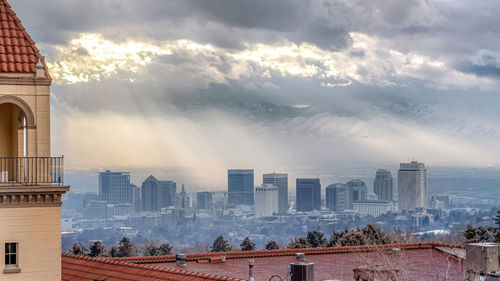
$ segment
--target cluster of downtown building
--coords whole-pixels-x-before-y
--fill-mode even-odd
[[[322,200],[322,190],[320,178],[296,178],[296,187],[295,206],[289,205],[288,194],[288,175],[284,173],[278,173],[264,174],[261,186],[254,188],[254,171],[250,169],[246,170],[228,170],[228,200],[229,206],[246,205],[255,205],[255,216],[270,216],[274,214],[318,211],[322,210],[322,201],[327,210],[338,212],[352,210],[361,215],[379,216],[388,212],[396,212],[421,211],[427,208],[427,177],[424,163],[413,161],[409,163],[401,163],[397,176],[398,180],[398,192],[399,202],[396,202],[394,194],[394,182],[391,172],[385,169],[380,169],[376,171],[373,187],[374,194],[369,195],[366,183],[358,179],[351,180],[346,183],[335,183],[328,185],[325,189],[325,200]]]
[[[350,180],[346,183],[338,183],[328,184],[323,194],[320,178],[296,178],[296,188],[295,201],[289,201],[289,184],[288,173],[267,173],[262,175],[262,185],[255,186],[254,169],[229,169],[227,176],[227,194],[223,193],[216,198],[215,193],[206,191],[197,192],[195,198],[187,194],[183,184],[181,191],[177,193],[177,183],[170,180],[159,180],[152,175],[146,178],[140,187],[130,183],[130,172],[112,172],[108,170],[98,174],[98,194],[84,194],[84,197],[72,196],[80,199],[84,218],[89,219],[96,218],[103,219],[115,216],[142,213],[160,212],[168,209],[177,214],[192,216],[198,210],[219,209],[241,208],[252,211],[256,217],[265,217],[277,214],[292,214],[325,210],[336,212],[353,211],[361,215],[377,216],[389,212],[421,210],[427,208],[427,178],[424,164],[414,161],[410,163],[401,163],[397,176],[398,182],[398,194],[399,202],[395,200],[394,180],[391,171],[384,169],[380,169],[376,171],[373,187],[374,194],[369,194],[367,186],[364,181],[357,179]]]
[[[130,183],[130,173],[105,171],[98,174],[98,193],[70,193],[63,205],[63,240],[67,237],[75,240],[96,239],[100,236],[85,235],[97,229],[103,235],[108,231],[119,231],[130,237],[148,237],[152,239],[167,239],[173,244],[192,243],[207,244],[221,233],[232,243],[240,243],[242,239],[248,236],[258,243],[266,243],[269,238],[284,242],[311,229],[320,229],[326,233],[335,230],[355,227],[367,223],[367,218],[374,217],[388,228],[398,226],[404,227],[421,226],[424,220],[432,222],[432,214],[425,209],[444,209],[449,203],[447,198],[427,197],[427,187],[426,170],[422,162],[401,163],[397,176],[397,189],[390,170],[380,169],[376,171],[373,186],[373,193],[369,192],[367,185],[362,180],[354,179],[344,183],[332,183],[322,188],[320,178],[295,178],[295,196],[289,193],[289,175],[285,173],[263,173],[260,183],[255,182],[256,176],[252,169],[231,169],[227,171],[227,191],[215,191],[187,192],[183,184],[179,189],[177,183],[171,180],[160,180],[152,176],[147,177],[139,187]],[[446,217],[441,213],[435,213],[441,220]]]
[[[72,196],[81,200],[80,204],[83,208],[83,217],[86,219],[104,219],[116,216],[140,213],[157,212],[167,209],[183,211],[189,209],[191,205],[191,199],[188,195],[183,184],[180,193],[177,192],[177,183],[171,180],[159,180],[152,175],[146,178],[140,187],[130,183],[130,172],[112,172],[107,170],[104,172],[100,172],[98,176],[98,194],[78,194]],[[197,201],[201,209],[210,208],[212,203],[212,192],[199,192]]]

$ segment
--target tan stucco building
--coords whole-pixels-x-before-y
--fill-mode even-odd
[[[50,150],[50,86],[52,81],[43,57],[6,0],[0,0],[0,261],[0,280],[61,280],[61,196],[70,189],[63,184],[63,157],[51,157]]]

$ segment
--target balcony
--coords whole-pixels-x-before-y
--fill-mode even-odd
[[[46,186],[55,185],[62,186],[64,183],[64,161],[63,157],[0,157],[0,186],[17,186],[21,185],[30,186]]]

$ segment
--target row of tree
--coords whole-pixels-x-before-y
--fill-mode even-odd
[[[317,231],[308,232],[305,237],[297,237],[291,240],[289,243],[280,245],[274,240],[269,241],[265,246],[264,250],[271,250],[283,248],[294,249],[305,248],[349,246],[388,244],[394,241],[392,237],[373,224],[369,224],[362,229],[358,228],[351,230],[346,230],[334,232],[327,238],[324,233]],[[146,241],[140,250],[128,237],[123,237],[118,244],[108,247],[99,241],[95,241],[86,246],[81,243],[74,243],[70,252],[77,255],[83,255],[93,257],[126,257],[142,255],[147,256],[159,256],[172,254],[172,247],[167,243],[159,244],[153,241]],[[210,247],[210,252],[224,252],[238,250],[237,248],[232,245],[221,235],[215,239]],[[256,245],[248,236],[241,242],[239,250],[243,251],[252,251],[256,250]]]
[[[471,224],[467,224],[466,228],[463,233],[466,243],[490,242],[496,242],[500,243],[500,210],[498,210],[496,216],[492,218],[496,226],[481,226],[475,227]]]
[[[139,254],[139,250],[135,244],[128,237],[123,237],[118,244],[114,245],[110,247],[105,246],[101,241],[93,241],[87,246],[80,243],[74,243],[70,251],[72,253],[76,255],[82,255],[92,257],[127,257],[136,256]],[[172,248],[168,243],[159,244],[154,241],[147,241],[144,243],[143,256],[160,256],[167,255],[171,254]]]
[[[379,244],[388,244],[393,241],[392,237],[383,231],[375,225],[369,224],[362,229],[346,230],[337,232],[333,232],[329,238],[326,238],[324,233],[317,231],[308,232],[306,237],[297,237],[293,239],[288,243],[280,246],[276,241],[270,240],[265,246],[264,250],[271,250],[283,248],[293,249],[304,248],[329,247],[344,246],[374,245]],[[235,248],[220,234],[214,241],[210,249],[211,252],[225,252],[235,250]],[[256,249],[255,243],[250,240],[247,236],[240,245],[240,251],[252,251]]]

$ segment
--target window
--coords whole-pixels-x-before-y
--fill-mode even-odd
[[[18,266],[18,254],[19,250],[18,243],[16,242],[8,242],[10,243],[5,243],[5,266],[4,273],[15,273],[20,272],[20,268]]]

